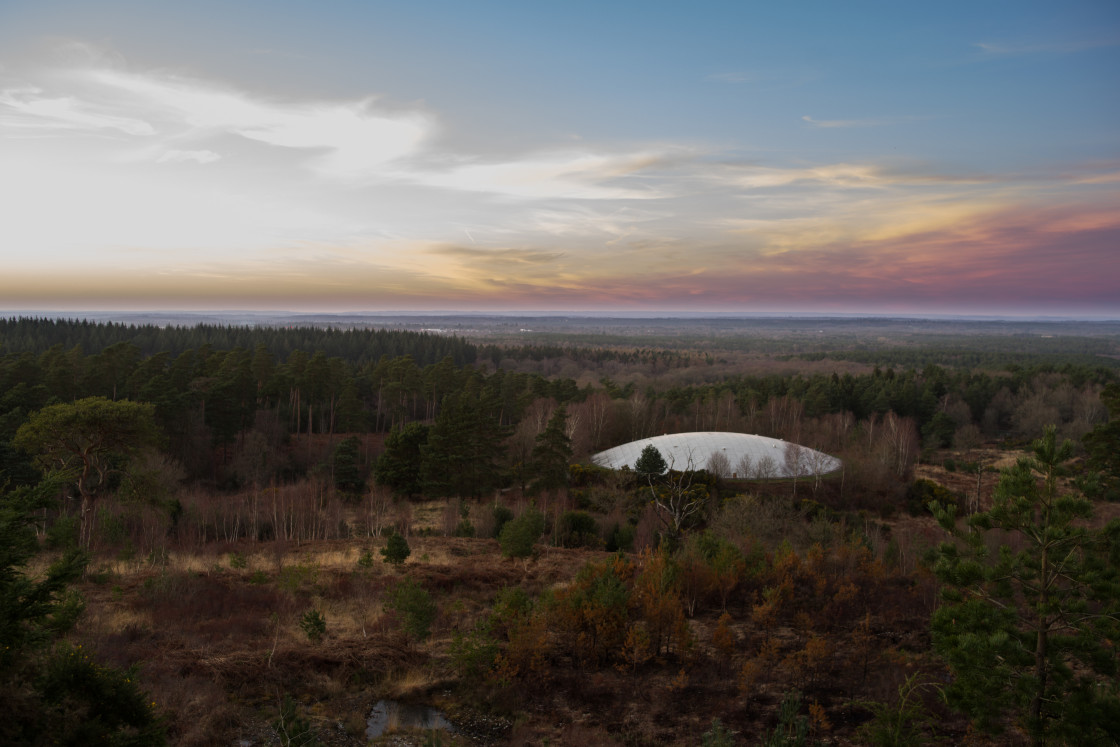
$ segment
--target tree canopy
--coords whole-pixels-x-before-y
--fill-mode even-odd
[[[944,604],[935,612],[932,623],[934,649],[947,659],[955,677],[945,690],[949,701],[987,729],[997,729],[1006,713],[1015,714],[1038,746],[1053,737],[1080,744],[1116,744],[1120,739],[1120,695],[1116,646],[1120,644],[1120,519],[1098,529],[1091,528],[1092,505],[1084,496],[1062,492],[1060,478],[1073,452],[1071,442],[1058,443],[1053,427],[1032,445],[1032,455],[1002,473],[991,510],[971,515],[965,528],[958,527],[954,511],[932,504],[942,526],[956,536],[957,541],[942,543],[934,570],[943,584]],[[989,533],[1002,534],[995,556],[989,549]]]
[[[50,405],[35,413],[19,428],[13,441],[16,446],[30,454],[44,471],[55,470],[72,478],[80,499],[83,521],[83,540],[88,540],[88,514],[97,491],[106,486],[110,473],[121,466],[131,456],[146,446],[155,446],[159,440],[159,432],[154,420],[154,405],[123,400],[114,401],[101,397],[90,397],[73,402]]]

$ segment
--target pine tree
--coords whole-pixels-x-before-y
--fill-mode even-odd
[[[649,443],[643,450],[634,465],[634,470],[644,478],[656,477],[661,475],[669,468],[663,457],[657,448]]]
[[[503,443],[506,433],[492,413],[489,400],[480,397],[474,387],[445,398],[438,418],[430,430],[427,443],[422,449],[423,460],[422,475],[426,494],[437,496],[476,497],[487,493],[500,483],[499,459],[503,451]]]
[[[407,497],[418,495],[423,492],[422,468],[423,462],[422,452],[429,438],[429,426],[419,423],[410,423],[402,428],[393,428],[385,442],[385,449],[377,460],[374,473],[375,479],[378,484],[390,487],[395,494]]]
[[[536,438],[532,456],[532,460],[537,477],[536,486],[547,489],[558,488],[567,485],[570,461],[572,456],[571,442],[566,432],[567,414],[566,408],[562,405],[554,411],[545,428]]]
[[[956,526],[955,511],[932,504],[941,526],[954,533],[959,542],[942,544],[934,571],[943,583],[944,605],[933,614],[933,648],[947,660],[955,675],[946,692],[949,702],[968,714],[983,728],[997,731],[1006,715],[1014,715],[1030,734],[1035,746],[1054,738],[1080,744],[1115,744],[1120,742],[1120,692],[1117,685],[1117,647],[1120,643],[1120,519],[1098,529],[1091,528],[1092,506],[1083,496],[1061,493],[1060,480],[1073,453],[1071,442],[1058,443],[1052,426],[1032,446],[1032,455],[1002,473],[991,510],[969,516],[967,532]],[[991,539],[1004,539],[994,558],[988,549]]]
[[[387,563],[396,566],[400,566],[411,555],[411,550],[406,538],[402,535],[396,532],[392,532],[387,539],[386,546],[379,551]]]

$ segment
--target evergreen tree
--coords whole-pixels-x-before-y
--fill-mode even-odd
[[[669,468],[663,457],[657,448],[649,443],[643,450],[640,455],[634,466],[635,472],[646,479],[662,475]]]
[[[546,489],[565,487],[568,481],[569,465],[572,455],[571,441],[566,432],[567,414],[566,408],[562,405],[554,411],[545,428],[536,438],[532,456],[532,460],[537,477],[536,485]]]
[[[113,401],[100,397],[91,397],[71,403],[51,405],[34,414],[18,430],[12,444],[32,455],[43,470],[55,470],[72,476],[81,501],[82,533],[83,543],[88,543],[92,504],[98,490],[104,488],[111,473],[119,463],[145,447],[154,446],[160,436],[154,422],[154,406],[125,400]]]
[[[345,497],[352,500],[360,497],[367,489],[366,476],[361,468],[359,450],[361,441],[356,437],[345,438],[336,448],[333,457],[333,471],[335,488]]]
[[[522,558],[531,555],[536,542],[543,532],[545,527],[544,517],[535,507],[529,506],[520,516],[505,523],[499,535],[499,543],[503,556],[509,558]]]
[[[427,444],[422,448],[423,460],[422,472],[425,492],[435,496],[481,496],[500,484],[499,459],[503,451],[503,442],[506,432],[491,413],[488,401],[480,397],[472,387],[444,399],[438,419],[430,431]]]
[[[956,527],[955,511],[932,504],[941,525],[956,535],[958,543],[943,543],[934,572],[943,583],[944,605],[935,612],[932,623],[934,649],[947,660],[955,675],[945,692],[950,702],[987,729],[997,731],[1005,714],[1014,714],[1031,735],[1033,745],[1043,745],[1050,737],[1082,745],[1120,743],[1120,691],[1117,684],[1117,647],[1120,643],[1120,519],[1098,529],[1091,528],[1092,505],[1082,496],[1061,493],[1059,481],[1072,454],[1072,443],[1058,444],[1053,426],[1032,447],[1032,455],[1002,473],[991,510],[969,516],[967,532]],[[1005,539],[994,558],[989,551],[991,532]]]
[[[393,428],[385,442],[385,449],[376,462],[374,476],[377,483],[391,488],[395,494],[407,497],[417,496],[423,492],[422,470],[423,466],[423,451],[429,437],[429,426],[419,423],[410,423],[402,428]]]
[[[38,551],[33,511],[48,506],[60,485],[48,481],[34,491],[26,489],[0,496],[0,639],[3,643],[0,659],[0,743],[15,745],[64,744],[161,745],[167,743],[164,726],[148,699],[135,682],[135,673],[99,665],[88,652],[62,642],[62,636],[73,626],[82,610],[80,599],[66,588],[82,574],[87,557],[76,549],[66,553],[43,572],[28,574],[25,570]]]
[[[1114,383],[1104,387],[1101,398],[1109,413],[1109,418],[1107,422],[1097,426],[1083,438],[1087,453],[1087,466],[1097,471],[1096,482],[1102,498],[1111,501],[1120,501],[1120,384]]]
[[[394,531],[388,536],[386,546],[379,551],[387,563],[396,566],[400,566],[411,555],[411,550],[406,538],[402,535]]]

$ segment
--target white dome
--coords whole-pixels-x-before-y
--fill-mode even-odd
[[[782,440],[757,435],[727,432],[690,432],[664,435],[638,440],[600,452],[591,457],[595,464],[612,469],[633,468],[645,448],[650,445],[656,448],[670,468],[675,470],[706,469],[713,454],[720,454],[727,460],[724,464],[725,476],[743,479],[756,479],[802,477],[832,472],[841,466],[840,460],[818,451]]]

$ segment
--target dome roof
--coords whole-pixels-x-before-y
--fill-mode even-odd
[[[712,466],[713,471],[719,471],[723,476],[744,479],[763,479],[824,474],[838,469],[841,464],[839,459],[809,448],[781,440],[757,435],[727,432],[692,432],[663,435],[634,441],[592,455],[592,461],[598,465],[614,469],[625,467],[633,469],[643,450],[650,445],[655,447],[672,470],[707,469],[714,454],[722,455],[727,461],[717,458]]]

